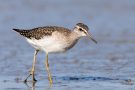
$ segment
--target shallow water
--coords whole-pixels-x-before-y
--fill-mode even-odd
[[[81,39],[75,47],[67,52],[62,54],[50,54],[49,57],[50,69],[51,69],[54,81],[54,86],[50,89],[56,90],[90,90],[133,90],[135,85],[134,86],[135,74],[135,54],[135,24],[135,0],[84,0],[59,0],[55,1],[45,0],[11,0],[13,1],[5,0],[0,0],[0,48],[0,90],[29,90],[33,89],[38,90],[50,90],[47,78],[47,74],[45,70],[44,65],[45,54],[41,51],[38,55],[38,61],[36,67],[36,77],[38,81],[32,88],[32,83],[25,84],[21,81],[28,75],[28,72],[31,67],[34,49],[21,37],[19,35],[12,31],[12,28],[24,28],[24,29],[37,27],[38,26],[55,25],[67,27],[72,29],[76,23],[80,22],[84,22],[90,27],[90,31],[94,37],[98,42],[97,46],[93,42],[86,38]]]

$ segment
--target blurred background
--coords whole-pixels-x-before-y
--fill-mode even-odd
[[[135,24],[135,0],[0,0],[0,85],[3,85],[2,89],[11,89],[15,88],[17,90],[27,88],[21,83],[15,83],[16,80],[23,80],[27,76],[28,72],[31,68],[34,50],[24,39],[12,30],[14,28],[30,29],[35,27],[51,25],[60,26],[66,27],[72,30],[76,23],[82,22],[88,25],[93,36],[98,42],[97,46],[93,42],[86,38],[81,39],[75,47],[69,51],[65,53],[61,54],[49,54],[49,62],[53,77],[56,79],[55,82],[56,86],[54,90],[61,89],[70,90],[68,89],[79,90],[89,89],[96,90],[106,89],[114,90],[114,88],[120,90],[128,90],[133,86],[123,84],[121,80],[115,83],[111,81],[104,81],[104,78],[100,81],[85,80],[81,81],[73,81],[68,79],[63,79],[63,77],[67,78],[72,77],[103,77],[112,79],[113,78],[126,79],[130,79],[135,80]],[[47,75],[44,67],[45,53],[38,53],[38,61],[36,67],[36,76],[39,81],[37,85],[38,86],[37,90],[42,90],[48,86]]]

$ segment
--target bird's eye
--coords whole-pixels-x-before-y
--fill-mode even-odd
[[[78,29],[81,31],[83,31],[83,29],[81,28]]]

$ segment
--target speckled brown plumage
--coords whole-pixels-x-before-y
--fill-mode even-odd
[[[14,31],[18,32],[23,36],[27,38],[32,39],[33,38],[38,40],[44,37],[45,36],[51,36],[53,32],[57,31],[64,34],[65,36],[70,34],[72,32],[68,29],[63,27],[51,26],[47,26],[45,27],[41,27],[35,28],[28,30],[14,29],[12,30],[16,30]]]

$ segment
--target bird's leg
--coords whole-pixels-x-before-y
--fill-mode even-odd
[[[49,67],[48,58],[48,53],[46,53],[46,59],[45,64],[48,75],[48,79],[50,83],[50,86],[52,86],[53,82],[51,74]]]
[[[32,68],[29,75],[28,75],[24,81],[25,82],[27,82],[27,80],[32,74],[32,80],[33,82],[37,81],[35,78],[34,71],[35,73],[35,66],[36,60],[36,56],[39,50],[35,50],[34,55],[33,61]]]

